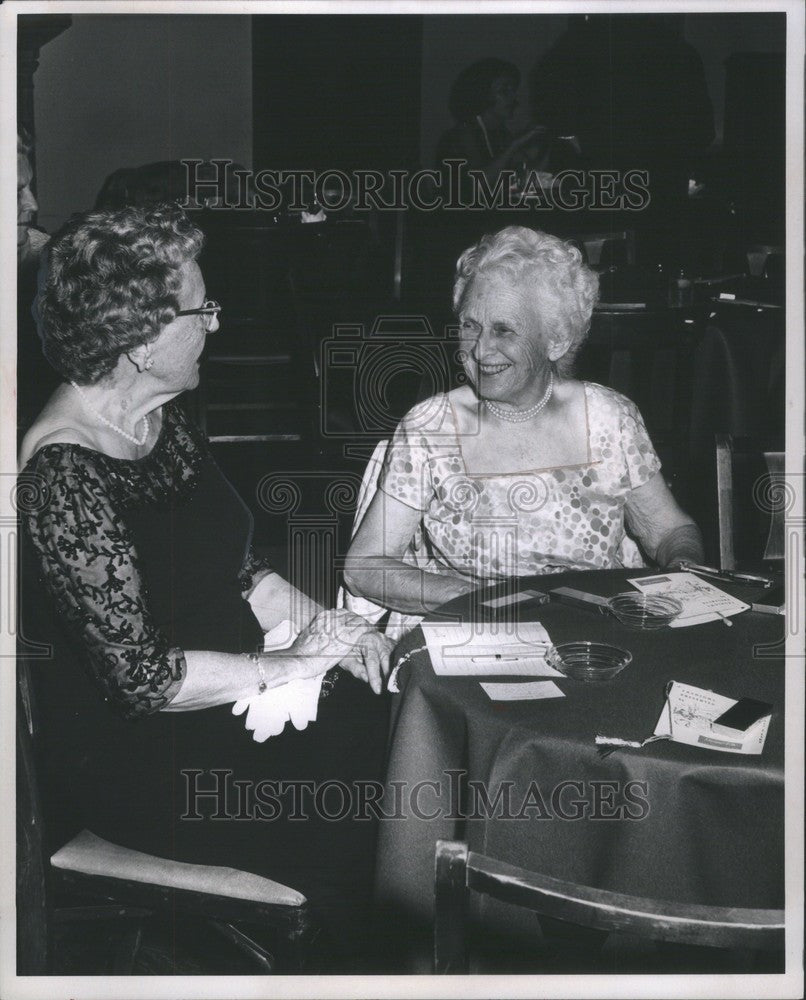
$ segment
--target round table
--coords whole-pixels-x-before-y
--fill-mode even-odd
[[[610,615],[553,602],[513,604],[522,620],[540,620],[555,643],[573,640],[605,641],[632,651],[633,662],[611,682],[594,685],[563,678],[556,681],[566,697],[531,701],[491,701],[473,677],[436,677],[426,651],[416,652],[400,670],[401,693],[394,699],[384,810],[380,827],[376,882],[376,900],[387,915],[431,925],[433,898],[434,845],[437,838],[462,838],[474,850],[522,867],[589,886],[660,899],[724,906],[778,908],[784,903],[784,722],[783,618],[746,611],[732,618],[732,628],[719,621],[685,628],[642,631],[626,628]],[[600,757],[593,740],[597,733],[638,740],[652,734],[664,704],[666,684],[673,679],[735,698],[746,696],[770,702],[774,709],[762,755],[745,756],[667,742]],[[543,590],[566,586],[605,596],[631,589],[626,578],[653,574],[648,569],[562,574],[515,582],[516,588]],[[419,628],[400,643],[397,659],[424,644]],[[464,597],[440,610],[449,615],[470,614],[471,601]],[[467,782],[478,782],[491,805],[502,794],[499,810],[487,808],[477,792],[469,799]],[[490,919],[519,922],[514,909],[497,904]],[[763,591],[724,586],[749,604]]]

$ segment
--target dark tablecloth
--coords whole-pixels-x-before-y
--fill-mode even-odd
[[[397,817],[381,823],[376,880],[377,901],[387,914],[431,924],[434,844],[438,837],[466,838],[471,848],[511,863],[582,884],[644,896],[701,904],[771,908],[784,906],[784,675],[781,649],[759,653],[758,645],[773,645],[784,636],[783,618],[747,611],[733,618],[733,628],[719,621],[686,628],[642,632],[626,628],[612,617],[554,603],[518,605],[522,620],[541,620],[554,642],[583,639],[605,641],[632,651],[633,661],[618,677],[600,686],[560,678],[564,699],[493,703],[475,679],[436,677],[426,652],[417,652],[401,670],[401,693],[394,701],[385,804],[397,797]],[[750,696],[773,703],[774,710],[762,756],[743,756],[665,742],[600,758],[593,742],[597,733],[639,740],[653,732],[664,702],[666,684],[673,679],[733,697]],[[468,779],[485,782],[490,798],[509,781],[513,813],[526,812],[524,820],[500,816],[463,819],[450,812],[451,769],[466,771]],[[625,581],[637,571],[562,574],[520,583],[544,589],[564,584],[607,596],[630,588]],[[443,810],[439,819],[421,819],[411,813],[412,792],[418,782],[441,782],[441,795],[424,785],[417,800],[423,814]],[[399,655],[424,644],[420,628],[402,642]],[[495,921],[522,919],[499,903],[491,912]],[[544,807],[532,793],[533,809],[521,810],[531,781],[536,784]],[[759,592],[737,587],[735,594],[749,600]],[[625,794],[645,800],[643,805],[628,802]],[[579,819],[562,818],[580,811]]]

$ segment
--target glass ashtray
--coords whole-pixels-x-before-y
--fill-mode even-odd
[[[637,592],[627,592],[616,595],[608,600],[608,608],[621,623],[632,628],[648,630],[668,626],[682,611],[682,605],[676,599],[662,595],[654,595]]]
[[[568,677],[585,682],[602,682],[612,679],[632,662],[632,655],[629,651],[604,643],[578,641],[559,644],[550,648],[546,654],[546,662],[552,667]]]

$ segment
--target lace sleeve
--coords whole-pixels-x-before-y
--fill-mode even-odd
[[[45,502],[37,509],[23,514],[23,524],[36,552],[40,573],[58,608],[83,646],[89,671],[108,702],[126,718],[133,719],[159,711],[175,697],[184,679],[186,667],[181,650],[170,650],[167,641],[153,621],[142,592],[141,575],[134,546],[106,488],[105,476],[96,467],[93,455],[69,445],[53,445],[42,449],[27,470],[37,476]]]
[[[270,563],[267,557],[259,555],[250,545],[242,568],[238,577],[242,595],[247,596],[253,589],[257,582],[254,577],[260,577],[276,572]]]

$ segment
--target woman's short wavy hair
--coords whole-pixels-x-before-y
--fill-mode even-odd
[[[35,307],[45,357],[59,374],[80,384],[95,384],[111,373],[123,354],[155,339],[180,311],[178,295],[182,282],[181,267],[197,258],[203,245],[203,235],[175,204],[132,206],[116,210],[100,210],[73,217],[51,243]]]
[[[510,79],[516,88],[520,85],[520,73],[517,67],[510,62],[493,57],[480,60],[464,68],[459,74],[452,85],[449,97],[449,108],[455,120],[459,123],[471,122],[493,104],[492,85],[498,79],[504,77]]]
[[[478,243],[464,251],[457,261],[453,290],[453,307],[458,314],[468,284],[481,272],[496,272],[508,275],[513,282],[525,287],[529,282],[538,294],[538,323],[545,342],[547,333],[552,332],[569,341],[568,351],[553,364],[559,378],[568,378],[572,373],[576,357],[588,334],[593,309],[598,297],[599,287],[598,275],[587,266],[580,251],[577,247],[554,236],[524,227],[510,226],[494,234],[485,235]]]

